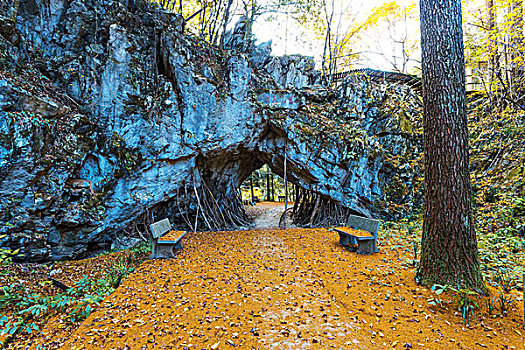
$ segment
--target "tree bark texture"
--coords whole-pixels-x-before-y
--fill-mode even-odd
[[[288,208],[288,191],[287,172],[287,145],[285,142],[285,147],[284,152],[285,150],[284,163],[284,180],[285,200],[285,207],[283,219],[283,229],[286,229],[286,212]]]
[[[420,0],[421,18],[421,31],[424,129],[425,189],[424,217],[421,258],[418,274],[421,284],[428,285],[439,284],[462,285],[467,288],[482,291],[484,287],[480,271],[476,236],[473,227],[471,208],[471,191],[468,152],[468,134],[466,110],[464,51],[460,0]]]

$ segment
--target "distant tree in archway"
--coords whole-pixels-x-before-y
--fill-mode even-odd
[[[461,4],[461,0],[420,0],[421,23],[423,97],[425,172],[425,198],[421,261],[418,274],[421,283],[427,285],[439,284],[462,285],[467,288],[480,291],[485,290],[480,270],[476,236],[473,225],[471,206],[471,188],[469,170],[468,145],[468,134],[466,110],[465,75]]]

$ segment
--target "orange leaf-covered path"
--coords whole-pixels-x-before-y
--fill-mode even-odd
[[[453,310],[432,309],[427,300],[435,296],[430,290],[414,285],[413,274],[397,251],[385,245],[380,246],[381,253],[368,256],[358,255],[339,246],[336,233],[323,229],[296,229],[292,230],[216,232],[189,234],[183,241],[184,249],[174,260],[146,260],[70,337],[62,349],[327,349],[389,349],[393,348],[434,349],[490,349],[510,348],[523,349],[524,338],[516,331],[520,315],[514,310],[514,324],[510,317],[483,320],[478,317],[471,330],[463,326],[461,316],[454,316]]]

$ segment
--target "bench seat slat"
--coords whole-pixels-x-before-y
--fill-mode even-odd
[[[186,234],[186,231],[171,231],[166,235],[160,238],[158,241],[159,244],[175,244],[179,242]],[[176,233],[181,233],[178,237],[174,238],[172,237],[174,237]]]
[[[355,237],[357,239],[375,239],[374,235],[369,232],[367,232],[363,230],[358,230],[346,227],[338,227],[334,229],[338,232]]]

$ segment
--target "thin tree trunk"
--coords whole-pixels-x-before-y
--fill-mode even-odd
[[[251,176],[250,177],[250,185],[251,193],[251,197],[250,201],[253,201],[255,196],[254,197],[254,193],[253,180]]]
[[[495,40],[495,15],[494,0],[486,0],[487,16],[488,43],[489,43],[488,51],[489,61],[489,80],[488,84],[489,86],[488,90],[491,96],[492,95],[493,83],[494,83],[495,73],[498,67],[497,52],[497,40]]]
[[[285,198],[285,207],[283,223],[283,229],[286,229],[286,212],[288,208],[288,193],[287,174],[287,145],[285,142],[285,146],[284,151],[285,152],[284,159],[284,178]]]
[[[219,47],[222,51],[224,42],[224,37],[226,30],[227,25],[229,21],[230,12],[231,10],[231,6],[233,2],[233,0],[228,0],[227,6],[225,11],[224,16],[222,27],[222,29]]]
[[[272,173],[271,178],[271,201],[275,201],[275,188],[274,177]]]
[[[270,177],[269,168],[268,171],[266,175],[266,191],[267,189],[266,196],[266,200],[269,201],[270,201]]]
[[[425,195],[421,262],[417,275],[423,285],[443,284],[458,285],[480,291],[485,290],[480,270],[476,236],[473,225],[471,207],[471,191],[468,152],[468,135],[466,109],[464,54],[461,9],[461,0],[420,0],[421,32],[424,130]]]
[[[332,24],[334,13],[334,1],[332,0],[332,5],[330,14],[328,11],[328,6],[325,0],[323,0],[323,8],[324,6],[326,25],[327,25],[326,30],[324,44],[322,62],[321,67],[323,71],[323,75],[327,86],[330,86],[332,82],[332,73],[331,69],[332,59]]]
[[[512,8],[512,27],[510,35],[510,69],[511,83],[510,87],[516,95],[515,96],[519,95],[519,90],[521,90],[517,87],[523,83],[523,64],[520,53],[522,53],[524,29],[523,8],[522,0],[513,0],[511,4]]]

